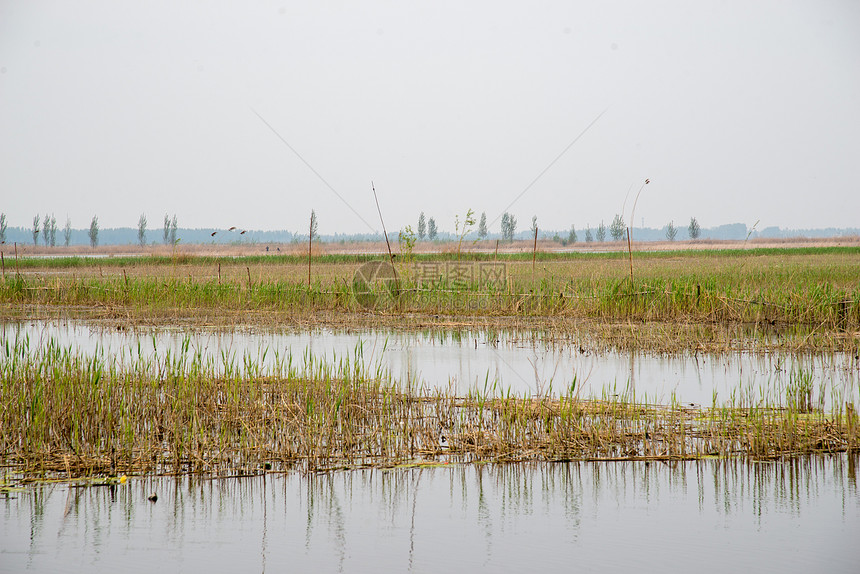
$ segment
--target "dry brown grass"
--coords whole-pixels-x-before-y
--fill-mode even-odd
[[[176,253],[189,256],[237,257],[260,255],[307,255],[307,241],[300,243],[195,244],[181,244],[176,248],[166,245],[139,246],[135,245],[106,245],[93,248],[82,245],[66,247],[51,247],[21,243],[16,246],[20,256],[44,255],[61,256],[129,256],[150,255],[171,256]],[[860,247],[860,235],[829,238],[795,238],[777,239],[757,238],[746,241],[730,240],[717,240],[633,242],[633,252],[704,251],[735,249],[746,250],[771,248],[776,249],[816,247]],[[566,247],[554,241],[543,239],[538,241],[537,251],[547,253],[577,252],[582,253],[601,253],[609,251],[627,252],[626,242],[585,243],[581,241]],[[314,243],[314,255],[359,254],[385,255],[387,251],[385,241],[378,242]],[[522,253],[531,253],[534,243],[530,240],[523,240],[510,243],[485,240],[465,243],[461,252],[491,254],[498,250],[499,254]],[[417,243],[414,250],[416,254],[448,253],[457,251],[457,242],[425,242]],[[6,244],[1,247],[8,264],[14,257],[14,246]],[[397,253],[397,245],[391,246]]]
[[[711,280],[741,284],[759,282],[763,279],[791,283],[808,280],[825,280],[838,288],[857,288],[860,257],[857,253],[810,253],[782,254],[775,252],[765,255],[754,253],[722,257],[703,252],[682,254],[672,257],[661,254],[638,254],[634,262],[635,277],[638,282],[656,279],[697,278],[704,282]],[[184,257],[171,264],[151,264],[145,257],[121,267],[94,259],[89,264],[70,268],[55,268],[47,260],[44,266],[29,266],[22,273],[46,277],[101,277],[118,276],[180,278],[201,281],[218,280],[219,274],[223,282],[244,282],[249,272],[255,282],[298,281],[307,277],[307,261],[285,261],[276,257],[248,262],[242,259],[224,259],[202,265],[195,257]],[[590,258],[537,260],[535,279],[552,281],[560,285],[570,281],[595,283],[629,278],[629,264],[624,257],[591,257]],[[321,261],[315,259],[312,264],[313,279],[322,283],[350,281],[360,263],[344,261]],[[532,282],[532,261],[502,259],[515,282]],[[7,277],[14,274],[13,262],[7,261]]]

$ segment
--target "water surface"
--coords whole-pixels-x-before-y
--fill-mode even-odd
[[[860,405],[860,361],[845,353],[810,354],[768,353],[683,354],[667,356],[645,353],[608,351],[600,352],[587,351],[574,341],[562,345],[537,333],[497,332],[407,332],[382,329],[344,332],[322,329],[297,332],[281,332],[255,329],[227,331],[179,328],[119,331],[71,321],[31,321],[3,324],[0,332],[4,340],[27,338],[34,349],[52,340],[83,353],[104,353],[118,361],[143,354],[188,352],[221,361],[226,357],[241,368],[245,358],[263,367],[292,354],[296,362],[309,355],[330,360],[361,354],[366,364],[380,364],[398,381],[408,385],[453,392],[460,395],[476,390],[498,395],[510,393],[520,395],[579,393],[584,397],[606,394],[634,394],[637,400],[665,404],[671,400],[702,405],[721,404],[743,397],[749,404],[764,399],[772,402],[785,400],[786,390],[798,370],[812,374],[812,404],[824,408],[850,400]]]
[[[753,571],[788,572],[857,572],[860,513],[856,462],[843,455],[764,463],[708,460],[673,464],[636,462],[475,465],[351,471],[314,475],[289,474],[227,479],[181,478],[139,478],[115,487],[70,488],[66,483],[34,487],[0,501],[0,571],[176,572],[319,571],[372,572],[455,572],[612,571],[711,572]],[[154,492],[159,496],[154,504],[146,499]]]

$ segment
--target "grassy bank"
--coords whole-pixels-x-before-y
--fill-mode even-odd
[[[605,391],[602,396],[580,397],[574,386],[559,396],[512,396],[486,388],[461,397],[401,386],[377,365],[365,363],[363,350],[324,363],[313,357],[275,356],[265,369],[260,356],[206,358],[188,348],[149,354],[131,351],[113,360],[99,354],[79,354],[49,341],[34,348],[25,340],[6,340],[0,351],[0,451],[5,466],[18,476],[67,477],[152,472],[252,473],[261,470],[319,470],[446,460],[483,461],[584,460],[672,460],[709,457],[746,457],[764,459],[808,453],[845,451],[858,445],[857,395],[826,414],[811,405],[810,375],[799,370],[784,387],[763,398],[734,394],[728,404],[702,408],[678,404],[656,405],[634,395]]]
[[[618,347],[658,350],[719,350],[736,347],[738,340],[751,338],[762,344],[784,348],[860,351],[860,250],[854,247],[688,251],[634,253],[632,282],[629,261],[622,253],[538,254],[533,261],[530,254],[448,254],[405,256],[396,259],[397,282],[356,280],[356,270],[380,257],[368,255],[323,255],[310,258],[310,283],[306,256],[217,257],[184,255],[143,257],[22,259],[17,270],[8,259],[0,287],[0,318],[17,319],[70,315],[111,320],[120,328],[127,324],[205,324],[228,327],[248,322],[282,326],[329,325],[343,327],[534,328],[555,333],[561,339],[590,330],[600,342]],[[482,275],[485,264],[502,271],[493,281]],[[451,273],[462,266],[468,272],[462,280]]]
[[[860,264],[819,267],[787,266],[764,261],[745,269],[711,266],[674,272],[662,268],[640,268],[632,283],[625,270],[564,268],[569,262],[534,270],[511,262],[502,282],[453,281],[442,276],[436,281],[421,281],[416,273],[401,272],[396,282],[358,284],[353,277],[314,277],[311,283],[295,277],[295,268],[281,274],[263,268],[224,269],[214,274],[187,273],[164,266],[104,275],[36,274],[13,275],[0,283],[0,303],[9,308],[18,305],[123,307],[130,315],[172,310],[180,314],[209,309],[303,313],[317,311],[403,313],[457,316],[543,316],[624,320],[798,325],[833,331],[857,331],[860,327]]]

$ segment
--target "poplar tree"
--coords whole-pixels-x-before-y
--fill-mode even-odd
[[[40,230],[40,216],[38,215],[34,216],[32,234],[34,246],[38,246],[38,238]]]
[[[145,246],[146,242],[146,233],[147,219],[145,214],[141,214],[138,223],[138,241],[140,246]]]
[[[666,238],[670,241],[674,241],[676,237],[678,232],[678,228],[673,225],[673,221],[670,221],[667,226],[666,233]]]
[[[688,231],[690,239],[694,240],[698,239],[701,233],[700,226],[695,217],[692,217],[690,223],[688,227]]]
[[[438,231],[436,224],[435,219],[431,217],[428,221],[428,239],[432,241],[436,239]]]
[[[91,247],[94,248],[98,246],[98,241],[99,227],[98,220],[97,216],[93,216],[88,233]]]
[[[423,210],[419,215],[417,228],[418,234],[419,239],[423,240],[426,234],[427,230],[427,226]]]

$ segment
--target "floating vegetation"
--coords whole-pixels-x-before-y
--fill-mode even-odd
[[[491,462],[583,460],[675,460],[720,457],[767,459],[801,454],[845,451],[858,448],[857,389],[852,389],[828,412],[816,407],[808,374],[794,373],[785,387],[761,395],[742,388],[725,403],[702,407],[672,401],[658,405],[625,389],[605,389],[600,396],[580,397],[575,384],[561,396],[547,392],[515,397],[487,379],[485,387],[461,397],[397,382],[358,345],[350,355],[322,360],[308,353],[299,358],[278,354],[262,368],[265,357],[231,355],[207,356],[185,344],[180,349],[145,353],[139,348],[114,359],[102,353],[79,354],[50,340],[32,349],[27,338],[6,338],[0,351],[0,458],[13,474],[24,477],[114,476],[139,473],[175,474],[179,473],[242,474],[293,469],[312,471],[448,461]]]

